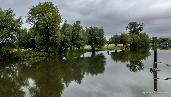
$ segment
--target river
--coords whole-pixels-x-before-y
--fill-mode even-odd
[[[154,56],[154,51],[151,49],[140,49],[142,50],[132,51],[127,50],[119,51],[100,51],[93,54],[90,52],[85,53],[79,57],[59,59],[55,58],[40,60],[6,63],[0,63],[0,97],[170,97],[171,93],[171,50],[157,50],[157,59],[155,63]]]

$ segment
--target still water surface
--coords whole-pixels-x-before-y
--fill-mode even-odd
[[[108,53],[105,51],[96,52],[96,55],[88,52],[78,58],[72,58],[60,60],[58,59],[47,59],[43,61],[30,61],[14,63],[0,63],[0,97],[171,97],[171,78],[171,61],[171,50],[158,50],[158,56],[157,69],[154,65],[154,50],[139,50],[137,51],[111,51]]]

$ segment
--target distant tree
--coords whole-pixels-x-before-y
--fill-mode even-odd
[[[132,34],[130,36],[132,40],[131,44],[130,45],[131,49],[135,49],[139,48],[141,43],[141,40],[139,36],[140,35]]]
[[[86,29],[88,41],[88,45],[90,45],[92,49],[92,52],[94,52],[96,47],[97,48],[98,48],[103,46],[105,42],[104,32],[103,28],[94,27],[90,27]]]
[[[109,39],[110,43],[116,44],[114,45],[117,46],[117,44],[121,43],[120,42],[120,35],[114,35]]]
[[[61,40],[62,34],[61,36],[60,30],[61,16],[57,7],[56,8],[52,2],[43,2],[45,3],[40,3],[37,5],[32,7],[29,12],[28,15],[28,21],[32,26],[33,32],[37,34],[35,34],[35,39],[38,45],[38,48],[46,52],[53,52],[59,49],[57,48]]]
[[[149,36],[147,36],[149,35],[145,33],[141,33],[139,34],[140,40],[141,44],[140,42],[140,47],[148,47],[150,43],[150,39],[151,40]]]
[[[66,19],[65,21],[61,28],[61,32],[63,36],[63,37],[60,43],[59,52],[61,52],[61,54],[67,50],[67,49],[72,47],[72,41],[71,43],[72,37],[72,25],[67,23]]]
[[[136,49],[142,47],[148,47],[150,43],[150,38],[147,33],[142,32],[143,30],[143,23],[131,22],[127,25],[129,26],[126,26],[126,29],[129,30],[129,34],[131,38],[131,42],[132,41],[130,44],[132,45],[130,45],[132,49]]]
[[[145,33],[139,33],[138,35],[134,34],[132,34],[130,35],[132,43],[131,41],[131,48],[134,49],[142,47],[148,47],[150,43],[150,39],[148,35]]]
[[[139,34],[143,29],[143,23],[131,22],[126,26],[126,30],[129,30],[129,34]]]
[[[169,38],[159,38],[158,41],[158,43],[163,43],[164,42],[171,43],[171,39]]]
[[[15,15],[11,9],[4,10],[0,9],[0,48],[7,46],[9,47],[14,46],[14,42],[16,41],[16,37],[17,33],[21,26],[21,18],[16,18]]]
[[[75,47],[79,49],[80,49],[80,47],[84,46],[85,41],[84,38],[85,40],[84,35],[85,32],[83,28],[80,24],[80,21],[76,21],[72,26],[72,36],[71,40],[73,47]]]
[[[120,43],[122,43],[124,47],[125,46],[126,46],[132,42],[132,40],[130,36],[130,35],[123,33],[122,33],[120,37]]]

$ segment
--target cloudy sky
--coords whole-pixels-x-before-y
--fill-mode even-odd
[[[77,20],[81,21],[82,25],[87,26],[103,26],[105,30],[106,34],[106,36],[110,36],[117,33],[118,34],[124,32],[125,32],[125,26],[131,21],[143,22],[145,24],[144,27],[144,31],[148,33],[151,37],[152,36],[171,37],[171,0],[0,0],[0,8],[4,9],[9,8],[13,9],[17,16],[23,16],[23,18],[28,15],[27,14],[28,10],[34,5],[38,4],[39,2],[50,1],[57,5],[59,9],[63,19],[67,19],[69,21],[68,22],[72,23]],[[23,26],[27,26],[26,24]]]

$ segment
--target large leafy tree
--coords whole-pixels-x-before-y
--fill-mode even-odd
[[[134,49],[142,47],[148,47],[150,43],[150,39],[148,35],[146,33],[142,32],[143,30],[143,23],[131,22],[127,25],[129,26],[126,26],[126,29],[129,30],[129,34],[131,38],[132,42],[130,44],[132,45],[130,45],[132,49]]]
[[[11,47],[14,43],[16,40],[16,36],[18,31],[21,26],[21,18],[16,18],[16,17],[12,10],[10,9],[4,10],[0,9],[0,48],[3,47],[9,46]]]
[[[38,47],[39,49],[44,51],[46,52],[50,52],[56,50],[60,42],[61,38],[62,34],[61,36],[60,30],[61,16],[57,7],[51,2],[43,2],[45,3],[40,3],[36,6],[33,6],[30,10],[28,14],[28,21],[32,26],[32,31],[36,33],[35,37],[36,43],[37,41]]]
[[[129,33],[132,34],[139,34],[143,29],[143,23],[131,22],[126,26],[126,30],[129,30]]]
[[[95,27],[90,27],[86,29],[88,42],[88,45],[90,45],[92,49],[92,52],[94,52],[96,47],[97,48],[98,48],[103,46],[105,42],[104,32],[103,28]]]
[[[73,47],[75,47],[79,49],[80,49],[80,47],[84,46],[85,42],[85,38],[84,34],[85,32],[83,28],[80,23],[80,21],[76,21],[72,26],[73,26],[72,31],[72,36],[71,40]]]

